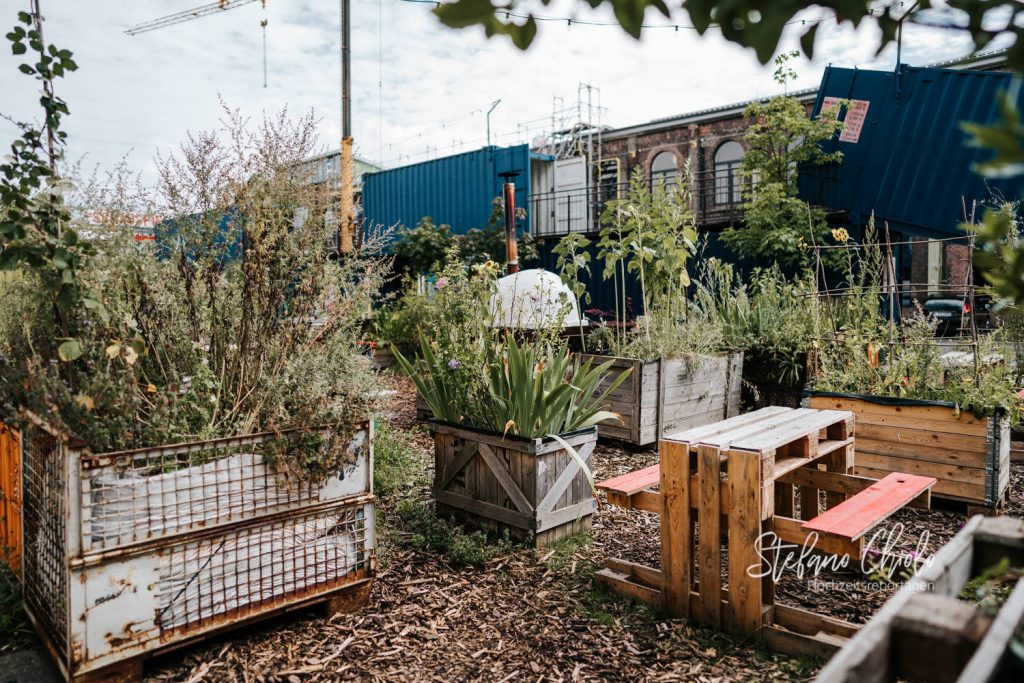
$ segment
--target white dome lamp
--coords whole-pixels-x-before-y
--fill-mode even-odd
[[[509,329],[536,330],[551,328],[577,328],[590,325],[581,315],[576,298],[568,286],[555,274],[542,269],[528,269],[502,277],[497,282],[497,289],[490,302],[491,323],[493,327]]]

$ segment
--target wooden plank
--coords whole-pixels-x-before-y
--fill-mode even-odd
[[[604,568],[596,572],[594,576],[595,583],[602,585],[615,592],[653,607],[660,607],[663,600],[661,591],[635,582],[630,580],[629,576],[608,568]]]
[[[840,637],[827,634],[808,635],[794,632],[772,625],[767,625],[760,634],[765,643],[772,651],[794,657],[806,657],[825,660],[832,656],[845,645],[846,640]]]
[[[983,452],[964,451],[943,447],[925,446],[864,438],[858,435],[856,442],[856,447],[859,452],[910,458],[915,460],[960,466],[982,470],[986,468],[989,455],[987,450]]]
[[[660,480],[660,466],[656,464],[649,467],[612,478],[596,484],[596,488],[604,490],[614,491],[628,496],[658,484]]]
[[[479,445],[479,453],[483,461],[487,463],[491,473],[507,494],[517,509],[525,514],[532,515],[534,511],[529,501],[520,489],[517,483],[513,480],[505,467],[488,444],[483,443]]]
[[[803,524],[803,528],[846,538],[852,541],[859,538],[936,483],[935,478],[893,473],[842,503]]]
[[[924,592],[912,596],[892,621],[892,671],[900,679],[931,681],[938,683],[952,683],[958,678],[957,674],[964,668],[991,624],[991,620],[973,605],[950,596]],[[985,679],[969,679],[974,683]]]
[[[984,469],[954,465],[946,463],[938,463],[906,457],[901,457],[858,450],[856,458],[857,464],[880,469],[932,477],[972,484],[984,485],[986,474]]]
[[[851,411],[858,413],[888,416],[895,415],[928,420],[953,421],[959,422],[964,425],[984,425],[989,418],[983,417],[977,417],[969,411],[961,410],[958,417],[954,417],[954,411],[953,407],[924,405],[890,405],[852,398],[813,396],[809,402],[817,407]]]
[[[800,510],[800,519],[807,520],[811,519],[817,515],[819,511],[819,492],[816,487],[805,485],[799,486]]]
[[[786,483],[781,483],[777,481],[775,484],[775,513],[787,517],[793,517],[794,513],[794,489],[792,484]]]
[[[536,508],[538,513],[548,512],[554,508],[555,503],[566,491],[575,478],[582,470],[577,460],[566,453],[567,463],[553,484]],[[577,449],[577,453],[582,460],[589,465],[596,442],[592,442]],[[570,504],[567,499],[562,505]]]
[[[542,514],[538,514],[536,518],[536,532],[541,532],[580,520],[596,512],[596,501],[591,498]]]
[[[510,526],[527,530],[534,530],[535,522],[533,517],[512,509],[506,508],[484,501],[436,488],[432,492],[435,501],[454,508],[492,519]]]
[[[863,544],[862,540],[852,541],[826,533],[803,529],[802,521],[777,515],[766,522],[766,528],[774,532],[779,539],[786,543],[790,543],[800,547],[808,547],[820,552],[838,556],[847,555],[852,562],[860,560],[863,552]]]
[[[698,449],[697,463],[699,486],[697,490],[699,503],[697,518],[699,550],[698,560],[701,591],[701,622],[718,630],[721,626],[721,573],[720,516],[722,511],[720,495],[721,472],[720,453],[718,449],[712,446],[701,445]]]
[[[660,522],[661,536],[661,568],[664,576],[663,597],[665,611],[672,617],[688,616],[688,598],[692,578],[691,573],[692,559],[691,554],[693,545],[689,482],[689,448],[684,444],[661,440],[660,445],[660,489],[663,505],[663,511]]]
[[[733,440],[731,444],[731,448],[755,451],[763,451],[775,449],[804,436],[814,435],[816,443],[818,432],[837,422],[843,422],[852,417],[851,413],[842,411],[818,410],[802,416],[800,419],[788,423],[775,429]]]
[[[778,625],[799,633],[814,634],[822,631],[849,638],[853,636],[860,630],[861,626],[847,621],[819,614],[791,606],[779,603],[774,606],[774,622]]]
[[[938,481],[932,490],[933,496],[972,503],[985,504],[985,487],[981,484],[970,484],[939,477]],[[871,477],[880,480],[895,470],[887,469],[863,466],[859,464],[855,468],[855,472],[858,476]],[[930,476],[925,473],[920,476]]]
[[[987,439],[982,435],[972,435],[950,434],[923,429],[918,429],[896,426],[875,424],[867,422],[857,424],[857,438],[893,443],[941,448],[945,450],[983,453],[987,452]]]
[[[761,626],[762,584],[760,578],[752,578],[748,573],[748,569],[761,567],[761,559],[756,551],[756,543],[761,533],[761,464],[759,455],[740,451],[730,451],[728,458],[728,477],[730,492],[730,502],[728,526],[729,555],[728,560],[730,626],[734,632],[743,635],[755,635]]]
[[[694,429],[665,436],[665,439],[690,443],[697,443],[706,438],[717,435],[742,426],[792,411],[792,409],[778,406],[771,406],[711,424],[693,428]]]
[[[660,590],[663,583],[663,578],[660,570],[636,563],[618,558],[609,558],[606,562],[607,567],[615,571],[629,576],[632,581]]]
[[[824,491],[840,493],[845,496],[852,495],[864,490],[878,481],[878,478],[864,477],[844,473],[822,471],[809,467],[805,467],[793,471],[785,475],[780,481],[786,483],[817,488]],[[930,509],[930,497],[927,493],[923,493],[909,503],[907,507],[914,507],[924,509]]]
[[[462,471],[473,457],[476,455],[478,450],[476,442],[464,441],[461,449],[452,461],[446,462],[442,475],[440,483],[440,488],[447,488],[452,479]],[[448,457],[451,457],[451,445],[453,441],[450,436],[439,434],[436,437],[445,439],[445,446],[444,451]]]
[[[723,450],[730,449],[737,443],[749,437],[774,431],[782,428],[791,423],[796,422],[816,413],[814,410],[800,408],[789,410],[785,413],[781,413],[716,435],[700,439],[700,442],[716,446]],[[743,450],[752,450],[747,448]]]
[[[818,683],[880,683],[894,679],[891,667],[892,650],[891,624],[914,594],[928,590],[947,595],[955,595],[969,578],[974,533],[984,518],[977,516],[968,521],[967,525],[948,543],[937,551],[929,564],[903,586],[819,673],[817,679]]]

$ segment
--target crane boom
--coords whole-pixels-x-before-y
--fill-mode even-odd
[[[127,35],[132,36],[142,33],[189,21],[213,14],[256,2],[259,0],[219,0],[212,3],[155,19],[129,28],[124,31]]]

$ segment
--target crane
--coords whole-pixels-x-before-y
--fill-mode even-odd
[[[343,254],[353,251],[354,220],[353,215],[353,140],[351,130],[350,24],[350,0],[340,0],[341,28],[341,60],[342,82],[341,102],[343,135],[340,153],[340,213],[341,219],[340,250]],[[267,0],[219,0],[212,3],[148,21],[126,29],[125,33],[131,36],[186,22],[260,1],[265,11]],[[267,87],[266,44],[267,19],[260,21],[263,32],[263,59],[264,87]]]
[[[219,0],[209,4],[182,11],[139,24],[129,28],[124,31],[128,36],[134,36],[146,32],[190,21],[220,12],[261,1],[265,5],[265,0]]]

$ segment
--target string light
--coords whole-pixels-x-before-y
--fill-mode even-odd
[[[511,11],[503,8],[494,8],[495,13],[502,14],[506,20],[511,18],[525,20],[532,19],[538,22],[565,22],[568,27],[583,25],[587,26],[610,27],[618,27],[622,25],[618,22],[610,21],[592,20],[568,17],[563,17]],[[653,24],[643,23],[639,28],[648,29],[671,29],[678,33],[680,28],[692,30],[697,30],[695,26],[684,24]],[[400,0],[404,2],[418,4],[434,4],[436,9],[451,3],[441,2],[437,0]],[[807,22],[804,18],[787,22],[783,26],[798,25],[806,26]],[[720,28],[719,24],[710,24],[709,28]],[[820,23],[822,19],[811,22],[815,24]]]

